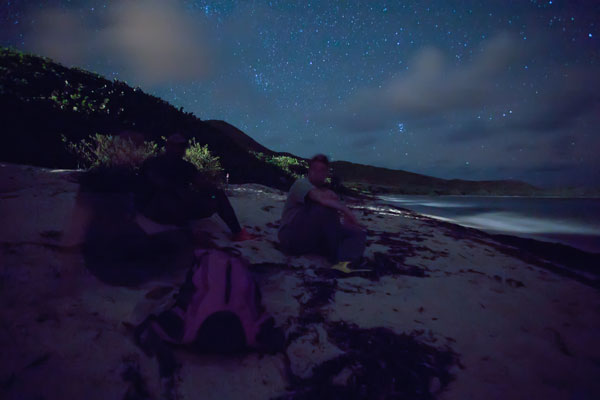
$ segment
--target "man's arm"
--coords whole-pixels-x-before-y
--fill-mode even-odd
[[[315,187],[310,190],[307,194],[308,198],[316,202],[329,207],[334,208],[341,211],[344,206],[339,200],[338,196],[332,191],[328,189]]]
[[[341,202],[338,197],[332,190],[326,189],[312,188],[307,195],[310,199],[320,204],[334,209],[341,212],[349,222],[353,224],[358,226],[362,226],[356,218],[350,209]]]

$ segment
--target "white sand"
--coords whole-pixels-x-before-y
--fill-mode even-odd
[[[401,212],[373,204],[354,206],[360,218],[371,230],[397,232],[414,247],[414,254],[405,260],[407,264],[428,268],[429,277],[384,276],[378,282],[359,277],[339,278],[333,302],[321,308],[328,321],[350,321],[362,327],[388,327],[398,333],[411,333],[431,346],[448,346],[458,353],[464,369],[454,367],[456,378],[438,397],[444,399],[600,399],[600,293],[595,289],[524,262],[499,251],[499,244],[482,242],[468,236],[458,240],[450,229],[414,214]],[[79,249],[63,247],[79,242],[67,233],[74,208],[78,185],[69,180],[70,171],[54,172],[40,168],[0,164],[0,239],[1,247],[0,269],[0,399],[25,399],[42,395],[46,399],[120,399],[129,385],[120,378],[123,357],[136,358],[154,399],[160,396],[157,362],[145,356],[132,342],[131,333],[122,322],[134,323],[156,305],[143,297],[151,288],[181,283],[183,273],[136,288],[111,287],[97,280],[85,269]],[[258,275],[266,308],[288,332],[295,328],[302,304],[309,299],[302,281],[317,278],[316,271],[329,265],[319,256],[287,257],[273,247],[277,228],[266,224],[278,222],[286,194],[260,185],[242,185],[229,188],[230,198],[242,224],[261,238],[233,245],[228,239],[225,225],[216,217],[197,222],[197,228],[213,233],[219,245],[238,247],[251,263],[287,263],[287,269]],[[183,366],[178,375],[178,391],[185,399],[263,399],[284,394],[287,386],[282,355],[266,356],[255,354],[230,358],[176,353]],[[342,352],[328,340],[323,324],[314,324],[286,349],[296,375],[309,376],[313,366]],[[387,248],[374,242],[366,251],[367,256]],[[509,283],[521,281],[522,287]],[[365,208],[372,214],[362,215]]]

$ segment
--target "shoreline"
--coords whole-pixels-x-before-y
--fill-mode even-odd
[[[427,214],[418,213],[422,216],[443,222],[458,225],[462,227],[475,229],[486,233],[493,236],[508,236],[524,240],[529,239],[534,241],[552,245],[558,245],[565,246],[583,253],[596,256],[600,256],[600,252],[591,251],[583,248],[577,247],[568,243],[559,241],[555,239],[538,234],[524,233],[522,235],[518,232],[513,232],[499,231],[491,229],[487,230],[473,226],[459,223],[449,218]],[[596,235],[581,233],[572,234],[566,233],[553,233],[556,235],[569,236],[576,236],[576,235],[585,237],[598,238],[600,241],[600,234]],[[547,235],[551,233],[543,233]]]
[[[441,197],[465,198],[465,202],[470,198],[507,198],[548,199],[543,197],[509,196],[453,196],[402,195],[397,197],[381,195],[375,195],[374,198],[384,203],[408,207],[405,202],[393,199],[406,200],[417,209],[410,210],[433,219],[483,231],[491,235],[505,235],[523,239],[532,239],[540,242],[563,245],[593,255],[600,256],[600,247],[593,244],[596,239],[600,242],[600,229],[584,220],[582,216],[577,219],[568,219],[562,214],[552,219],[552,215],[543,216],[535,215],[530,215],[520,209],[500,208],[487,210],[483,213],[479,212],[468,213],[469,209],[476,209],[490,207],[495,207],[493,203],[477,202],[469,205],[450,203],[441,203],[437,206],[426,203],[410,203],[411,196],[424,201],[435,201]],[[486,222],[473,222],[473,219],[480,216],[493,214],[504,217],[487,219]],[[545,228],[530,230],[527,223],[544,223],[549,225]],[[522,226],[518,224],[508,228],[501,226],[505,224],[513,224],[515,220],[524,221]],[[555,198],[562,200],[596,200],[589,198]],[[578,238],[584,241],[579,248],[575,242]],[[453,212],[447,210],[465,210],[466,213]],[[558,225],[563,226],[562,230],[557,230]],[[444,209],[448,212],[440,212]],[[560,211],[565,212],[568,208]]]
[[[458,232],[464,232],[474,236],[490,239],[502,245],[504,249],[499,248],[500,251],[505,252],[512,247],[518,251],[507,251],[510,255],[549,270],[562,276],[574,279],[587,285],[600,289],[600,253],[588,252],[569,245],[557,242],[550,242],[507,234],[492,234],[476,228],[468,227],[453,222],[445,221],[404,208],[393,206],[403,211],[415,214],[422,218],[430,221],[434,225],[442,226]]]
[[[564,199],[596,199],[600,200],[600,196],[572,196],[568,197],[564,196],[537,196],[514,195],[485,195],[467,194],[463,195],[443,194],[411,194],[393,193],[389,193],[389,195],[406,196],[438,197],[469,197],[492,198],[532,198],[545,199],[549,198]],[[381,196],[378,193],[377,196]]]
[[[449,197],[501,197],[534,198],[561,198],[572,199],[576,198],[587,199],[600,199],[600,193],[598,193],[598,189],[584,189],[581,191],[589,191],[593,194],[587,195],[558,195],[550,193],[546,195],[539,193],[542,192],[542,193],[548,189],[541,189],[536,193],[521,195],[486,194],[457,194],[429,192],[421,193],[405,193],[405,189],[401,189],[396,186],[388,186],[376,185],[365,182],[353,182],[349,181],[343,183],[344,186],[351,187],[355,190],[360,191],[367,191],[377,196],[382,195],[411,196]]]

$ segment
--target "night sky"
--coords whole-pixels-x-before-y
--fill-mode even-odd
[[[4,1],[0,6],[0,44],[51,57],[67,66],[76,66],[127,82],[197,115],[202,119],[222,119],[238,127],[259,142],[275,151],[287,151],[306,158],[320,151],[337,160],[346,160],[448,178],[479,179],[520,179],[540,186],[598,185],[600,174],[600,88],[599,47],[600,1],[404,1],[392,2],[358,1],[339,2],[327,1],[85,1]]]

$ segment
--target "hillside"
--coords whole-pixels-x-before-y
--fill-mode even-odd
[[[241,147],[247,149],[248,151],[261,152],[270,155],[276,154],[276,153],[257,142],[238,128],[224,121],[218,120],[206,120],[205,123],[216,129],[223,135],[224,135]]]
[[[142,133],[146,139],[161,143],[161,137],[176,132],[180,132],[208,147],[213,154],[219,157],[224,170],[229,173],[231,183],[259,183],[280,188],[288,188],[294,178],[278,167],[257,158],[248,151],[248,142],[234,140],[216,124],[204,122],[190,113],[174,107],[165,101],[119,81],[110,81],[96,74],[76,68],[67,68],[48,59],[4,48],[0,52],[0,123],[3,128],[2,133],[3,144],[0,148],[0,160],[17,163],[54,168],[76,168],[76,159],[66,149],[61,139],[61,134],[74,143],[95,133],[116,134],[124,130],[132,130]]]
[[[3,144],[0,148],[0,160],[16,163],[55,168],[76,168],[76,159],[65,148],[61,135],[74,143],[95,133],[116,134],[127,129],[142,133],[146,139],[161,143],[161,137],[176,132],[182,132],[202,145],[208,145],[210,151],[219,158],[225,172],[230,173],[230,183],[258,183],[286,190],[294,179],[293,172],[302,172],[301,168],[287,168],[290,161],[302,159],[289,153],[275,152],[262,145],[234,126],[224,121],[210,120],[203,121],[194,115],[118,80],[110,81],[97,74],[75,68],[67,68],[48,59],[2,47],[0,51],[0,101]],[[484,181],[446,180],[408,172],[340,161],[332,164],[334,176],[348,186],[380,192],[414,194],[536,195],[543,194],[541,190],[520,181]],[[255,153],[262,153],[264,157],[257,157]]]

